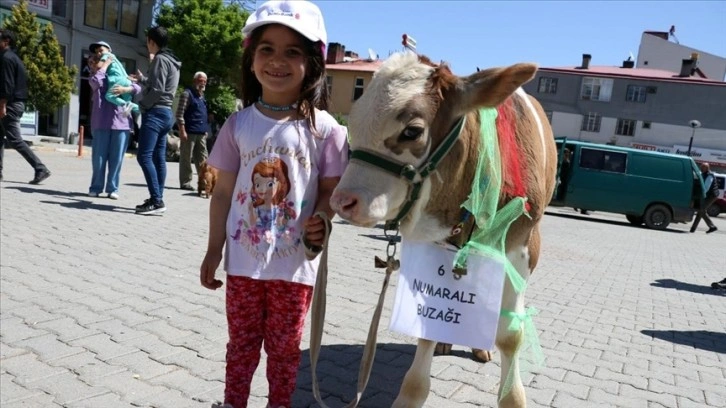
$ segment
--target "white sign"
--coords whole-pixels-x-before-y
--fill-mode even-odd
[[[455,279],[452,269],[456,251],[455,247],[446,247],[434,243],[410,241],[402,242],[401,267],[395,300],[389,328],[393,331],[419,338],[488,350],[493,349],[501,305],[501,300],[505,274],[503,265],[491,259],[472,254],[468,257],[467,266],[468,272],[459,279]]]
[[[691,148],[691,157],[698,161],[716,162],[726,164],[726,151],[720,150],[701,148]],[[676,154],[687,155],[688,150],[688,146],[678,145],[674,145],[675,152]]]
[[[20,118],[19,122],[21,126],[30,126],[35,127],[36,123],[37,116],[35,111],[25,111],[21,117]]]
[[[695,160],[699,162],[703,161],[708,162],[726,164],[726,151],[720,150],[692,147],[690,156]],[[642,150],[655,151],[674,154],[687,155],[688,151],[688,146],[684,145],[675,145],[670,147],[639,143],[631,143],[631,147]]]

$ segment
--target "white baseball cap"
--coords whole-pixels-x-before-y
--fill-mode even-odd
[[[112,52],[112,50],[110,46],[107,42],[102,41],[98,41],[93,43],[89,46],[89,50],[93,53],[95,53],[97,48],[100,46],[104,46],[104,47],[108,48],[109,52]]]
[[[255,29],[261,26],[269,24],[282,24],[296,31],[304,36],[314,42],[320,41],[327,46],[327,35],[322,14],[319,8],[314,4],[308,1],[294,0],[284,0],[282,1],[268,1],[264,3],[253,13],[248,18],[245,26],[242,31],[244,35],[248,35]]]

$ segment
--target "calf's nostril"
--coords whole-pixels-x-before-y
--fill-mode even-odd
[[[341,206],[343,210],[347,212],[351,211],[357,206],[358,202],[357,198],[353,197],[346,197],[341,200]]]

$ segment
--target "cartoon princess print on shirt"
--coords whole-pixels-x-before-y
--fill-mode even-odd
[[[291,188],[287,165],[279,157],[268,157],[263,159],[254,166],[251,177],[251,186],[249,190],[249,202],[247,194],[242,191],[238,192],[236,201],[241,205],[247,203],[248,215],[247,220],[241,219],[238,223],[238,229],[233,237],[235,241],[244,240],[259,250],[266,252],[269,245],[275,243],[275,251],[280,250],[299,243],[299,238],[293,226],[288,226],[297,216],[293,202],[285,200]]]

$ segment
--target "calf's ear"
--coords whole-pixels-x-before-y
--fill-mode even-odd
[[[496,107],[512,94],[522,85],[530,81],[534,76],[537,70],[537,65],[530,63],[521,63],[507,67],[486,69],[466,77],[461,78],[460,82],[457,87],[461,103],[460,110],[467,111],[484,107]]]

